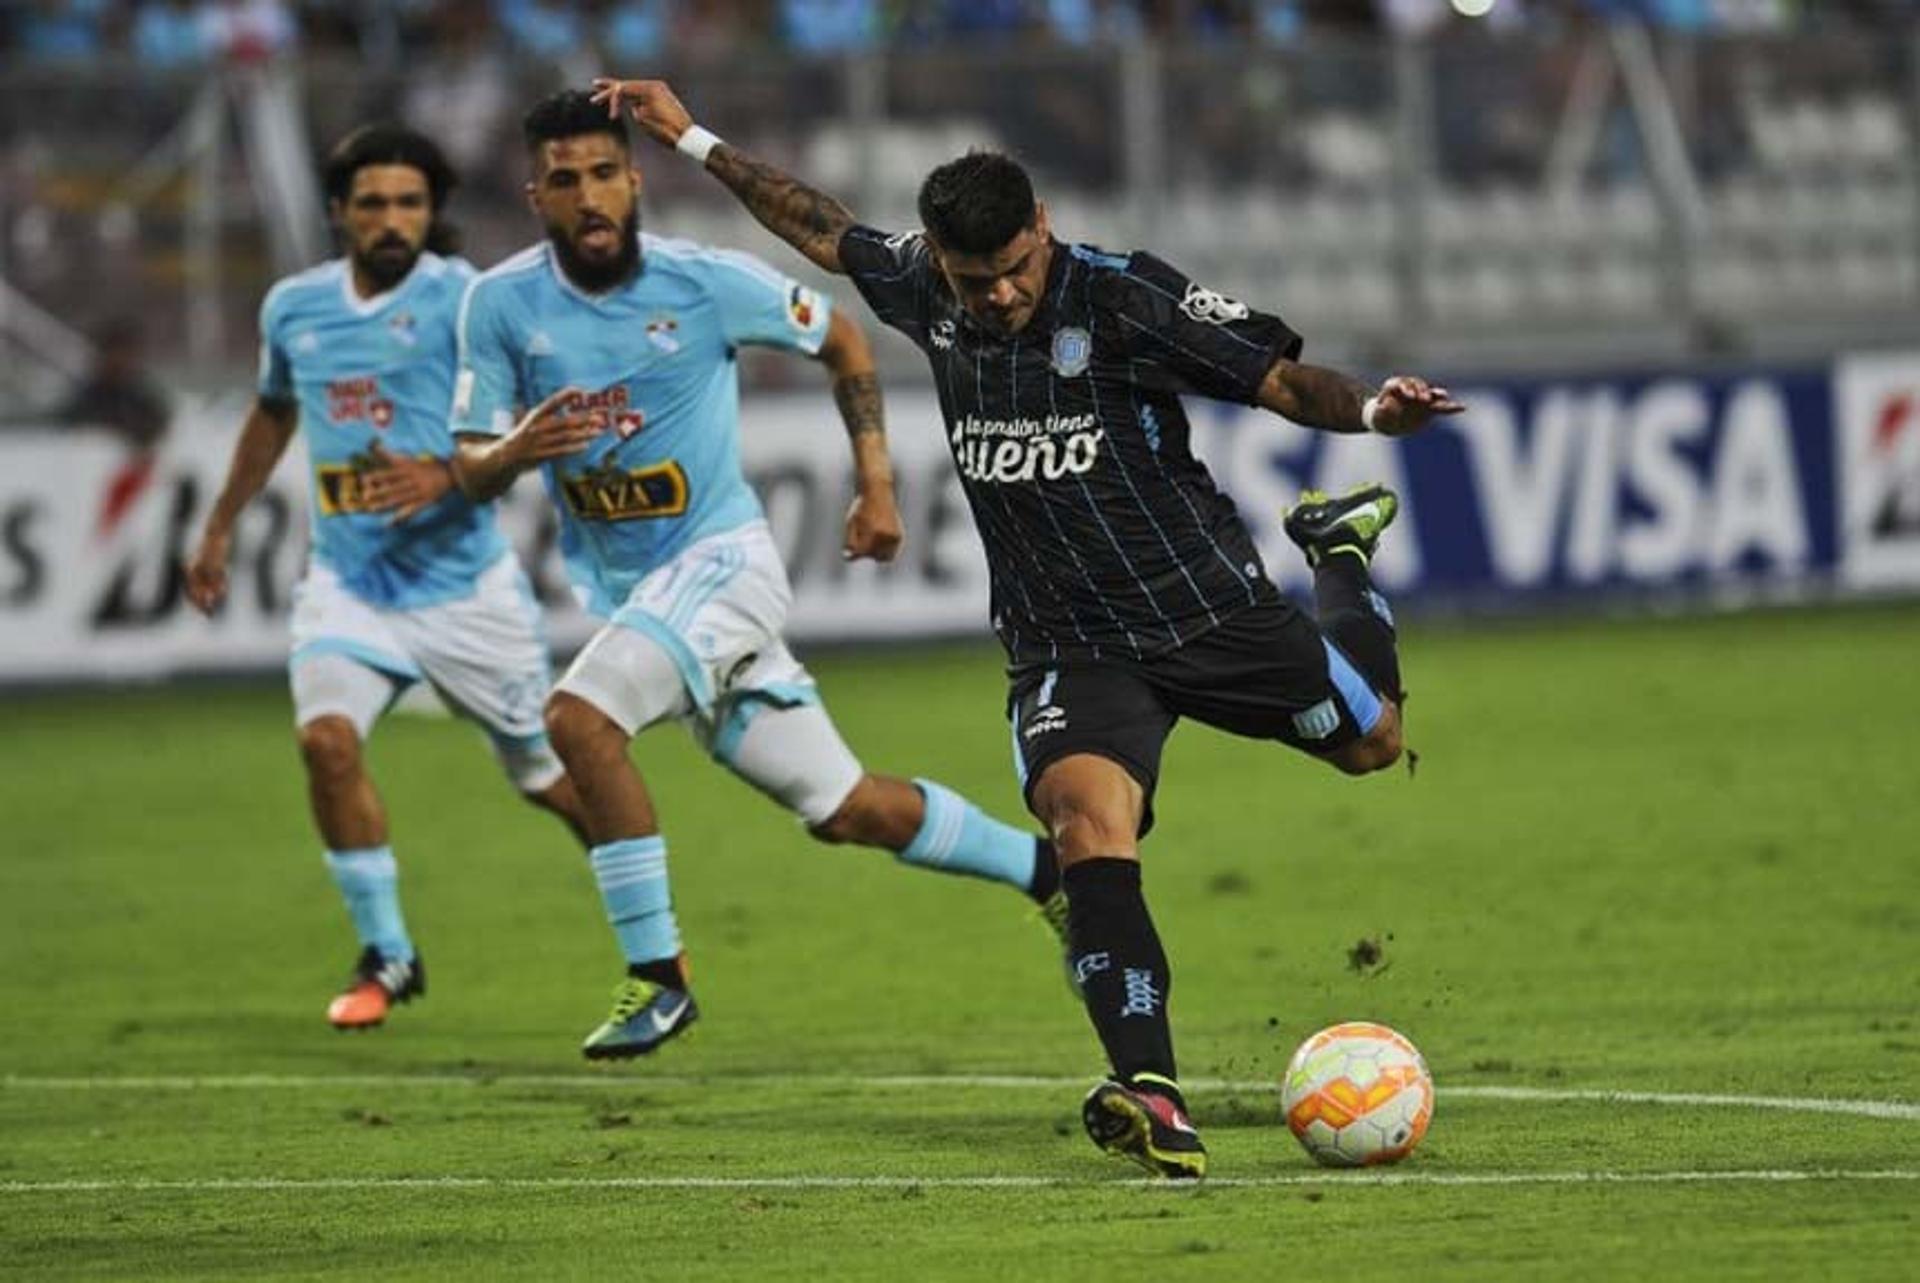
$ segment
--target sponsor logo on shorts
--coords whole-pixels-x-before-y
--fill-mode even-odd
[[[599,467],[562,478],[560,485],[569,509],[580,520],[606,522],[681,516],[688,506],[688,483],[684,471],[675,460],[628,470],[611,467]]]
[[[1037,709],[1022,731],[1022,739],[1029,740],[1043,734],[1064,731],[1068,725],[1068,718],[1064,709],[1056,705],[1050,705]]]
[[[1341,715],[1333,699],[1329,697],[1301,712],[1294,714],[1292,719],[1295,730],[1304,740],[1321,740],[1331,735],[1340,727]]]

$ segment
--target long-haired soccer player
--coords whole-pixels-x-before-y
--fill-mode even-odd
[[[380,1025],[392,1006],[424,993],[426,973],[402,913],[385,809],[363,760],[361,745],[401,690],[422,679],[485,731],[509,780],[524,797],[582,831],[579,801],[545,735],[541,714],[551,675],[540,615],[520,566],[496,525],[492,507],[457,493],[450,468],[455,445],[447,424],[455,374],[455,317],[473,268],[446,253],[449,231],[441,216],[455,176],[434,142],[411,129],[384,124],[360,129],[340,142],[325,163],[325,188],[344,254],[278,282],[261,303],[258,396],[236,443],[228,474],[188,568],[188,593],[196,606],[211,614],[225,597],[234,523],[263,487],[296,431],[304,431],[310,467],[311,561],[294,597],[290,682],[314,819],[362,948],[349,987],[329,1004],[328,1019],[341,1029]]]
[[[1405,434],[1462,407],[1441,387],[1399,376],[1376,388],[1298,360],[1302,340],[1281,320],[1205,288],[1148,253],[1113,254],[1056,240],[1025,172],[1004,154],[974,153],[935,168],[920,189],[921,231],[890,234],[860,225],[842,205],[700,128],[661,81],[597,81],[597,96],[613,112],[625,105],[652,138],[694,156],[764,224],[824,270],[849,276],[879,317],[921,347],[933,370],[947,433],[990,564],[993,621],[1011,661],[1014,727],[1027,803],[1055,839],[1064,871],[1072,965],[1113,1073],[1087,1095],[1082,1118],[1095,1143],[1170,1178],[1201,1176],[1206,1156],[1178,1086],[1168,1012],[1172,973],[1143,898],[1137,845],[1150,826],[1162,744],[1179,717],[1298,747],[1351,774],[1379,770],[1399,758],[1401,685],[1393,621],[1369,579],[1369,559],[1398,502],[1379,485],[1336,499],[1309,493],[1285,523],[1315,569],[1318,621],[1291,606],[1268,580],[1244,524],[1190,449],[1182,392],[1254,405],[1325,431]]]
[[[846,522],[846,554],[890,560],[902,539],[885,442],[880,393],[866,336],[840,308],[750,256],[640,233],[640,175],[631,162],[625,126],[580,92],[544,99],[523,120],[534,174],[527,190],[547,237],[479,277],[469,289],[460,324],[461,365],[455,411],[461,485],[478,498],[497,493],[521,472],[539,465],[561,517],[567,569],[592,611],[607,621],[556,686],[546,723],[583,801],[594,873],[628,967],[611,1012],[582,1048],[590,1059],[647,1054],[697,1019],[669,889],[667,846],[649,789],[626,755],[631,737],[660,721],[686,722],[715,760],[798,816],[818,839],[886,848],[911,865],[995,880],[1027,892],[1059,931],[1065,916],[1051,844],[992,820],[961,796],[931,781],[870,774],[841,740],[808,673],[781,640],[791,589],[760,505],[740,470],[736,349],[752,344],[810,355],[826,367],[857,468],[858,496]]]

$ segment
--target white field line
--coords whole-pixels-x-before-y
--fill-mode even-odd
[[[970,1176],[863,1176],[793,1175],[760,1177],[714,1177],[688,1176],[581,1178],[525,1178],[472,1176],[369,1178],[241,1178],[0,1181],[0,1194],[140,1193],[151,1192],[310,1192],[380,1190],[512,1191],[569,1190],[844,1190],[1098,1188],[1103,1187],[1184,1190],[1198,1187],[1151,1180],[986,1175]],[[1407,1171],[1284,1174],[1258,1177],[1211,1177],[1199,1187],[1250,1189],[1340,1185],[1383,1186],[1528,1186],[1738,1184],[1786,1184],[1828,1182],[1920,1182],[1920,1169],[1763,1169],[1759,1170],[1573,1171],[1478,1173]]]
[[[941,1087],[1066,1090],[1083,1089],[1091,1078],[980,1074],[875,1075],[804,1075],[624,1076],[617,1074],[507,1074],[492,1076],[477,1074],[128,1076],[0,1076],[0,1090],[93,1091],[298,1090],[333,1088],[483,1087],[622,1091],[724,1087],[808,1086],[857,1090],[890,1090]],[[1885,1100],[1486,1085],[1439,1087],[1440,1098],[1732,1108],[1856,1116],[1888,1120],[1920,1121],[1920,1102]],[[1276,1089],[1271,1081],[1195,1078],[1183,1084],[1191,1092],[1267,1092]]]

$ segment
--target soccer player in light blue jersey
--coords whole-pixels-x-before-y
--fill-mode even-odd
[[[448,236],[439,216],[455,177],[432,140],[398,126],[372,126],[350,135],[331,153],[324,178],[346,255],[278,282],[262,302],[258,398],[235,447],[229,474],[188,568],[188,595],[210,614],[224,600],[234,521],[269,478],[297,429],[305,432],[311,484],[311,563],[296,592],[292,623],[291,688],[315,821],[362,947],[349,987],[329,1004],[328,1018],[341,1029],[378,1025],[393,1005],[424,993],[425,972],[402,915],[384,807],[362,762],[361,742],[402,689],[422,679],[486,732],[509,779],[531,803],[555,813],[584,838],[578,798],[544,732],[541,714],[551,675],[539,610],[489,505],[473,502],[453,486],[449,416],[455,373],[455,320],[472,268],[428,249]]]
[[[582,1051],[593,1060],[650,1053],[697,1019],[668,885],[666,846],[649,792],[626,754],[634,734],[665,719],[686,721],[714,759],[801,818],[817,839],[887,848],[911,865],[1002,881],[1029,894],[1058,932],[1065,913],[1052,844],[998,822],[940,784],[869,774],[838,736],[810,676],[781,639],[791,595],[783,564],[739,460],[737,348],[757,344],[811,355],[828,368],[856,463],[859,493],[847,522],[847,555],[889,560],[902,541],[871,354],[864,333],[830,302],[747,255],[639,234],[640,173],[631,166],[625,127],[581,92],[563,92],[536,105],[523,123],[535,173],[528,191],[548,238],[481,275],[469,289],[462,313],[454,430],[461,440],[456,472],[469,495],[489,498],[537,463],[562,519],[562,550],[579,595],[607,624],[585,647],[547,704],[547,726],[585,805],[593,872],[629,968],[608,1019],[588,1036]]]

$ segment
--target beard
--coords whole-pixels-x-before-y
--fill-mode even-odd
[[[619,228],[618,249],[612,257],[601,259],[584,256],[567,232],[551,224],[547,227],[548,236],[563,272],[579,288],[589,293],[602,293],[624,283],[634,275],[638,267],[640,254],[639,241],[640,213],[636,204]],[[580,233],[592,226],[610,226],[604,220],[575,229]]]
[[[372,284],[377,292],[385,293],[403,281],[416,265],[422,250],[395,236],[389,236],[364,250],[354,253],[353,260],[356,271]]]

